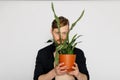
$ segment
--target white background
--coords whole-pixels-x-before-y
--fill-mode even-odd
[[[51,1],[0,1],[0,80],[33,80],[33,74],[35,65],[35,61],[38,50],[49,44],[45,43],[48,39],[52,38],[50,31],[51,25],[51,23],[54,17],[51,8]],[[87,65],[90,75],[91,80],[120,80],[119,73],[120,75],[120,20],[120,1],[53,1],[57,15],[60,16],[62,15],[66,17],[70,20],[70,23],[74,22],[78,17],[81,13],[84,8],[85,12],[85,13],[82,19],[78,22],[76,26],[72,32],[71,35],[77,33],[85,36],[78,38],[80,39],[78,40],[83,42],[79,44],[76,46],[80,48],[84,51],[87,61]]]

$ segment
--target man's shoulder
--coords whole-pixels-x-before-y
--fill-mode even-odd
[[[85,55],[82,49],[78,48],[75,48],[74,50],[74,54],[78,55],[76,57],[77,60],[85,60]]]
[[[84,54],[83,50],[79,48],[75,47],[74,51],[76,55],[77,54]]]
[[[50,44],[38,50],[38,53],[43,52],[49,52],[53,51],[55,47],[54,48],[54,44]]]

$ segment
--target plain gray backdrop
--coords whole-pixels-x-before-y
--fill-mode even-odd
[[[50,31],[51,27],[51,23],[54,18],[51,8],[51,1],[0,1],[0,80],[33,80],[33,71],[34,73],[35,62],[38,50],[50,44],[45,42],[52,37]],[[79,35],[84,35],[77,40],[83,42],[77,45],[77,47],[81,48],[84,52],[86,57],[88,70],[89,70],[91,80],[120,80],[119,73],[120,75],[120,62],[119,64],[120,58],[120,2],[118,1],[53,1],[57,15],[61,17],[61,15],[66,17],[70,20],[70,24],[76,20],[79,16],[81,14],[82,10],[85,10],[85,13],[82,19],[78,22],[76,26],[71,33],[71,36],[76,33],[81,34]]]

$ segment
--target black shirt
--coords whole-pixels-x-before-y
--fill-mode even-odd
[[[54,43],[44,48],[39,50],[36,58],[36,63],[34,73],[34,80],[38,80],[38,78],[40,75],[48,73],[48,72],[54,68],[54,54],[53,54],[55,51],[55,47]],[[78,65],[79,71],[82,73],[87,75],[88,80],[89,80],[89,75],[86,65],[86,59],[82,50],[77,48],[76,49],[75,47],[74,52],[76,55],[76,62]],[[76,77],[75,80],[77,80]],[[53,80],[55,80],[54,78]]]

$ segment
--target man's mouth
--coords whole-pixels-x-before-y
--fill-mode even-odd
[[[57,40],[57,43],[60,44],[60,40]],[[65,40],[62,40],[62,44],[64,41]]]

